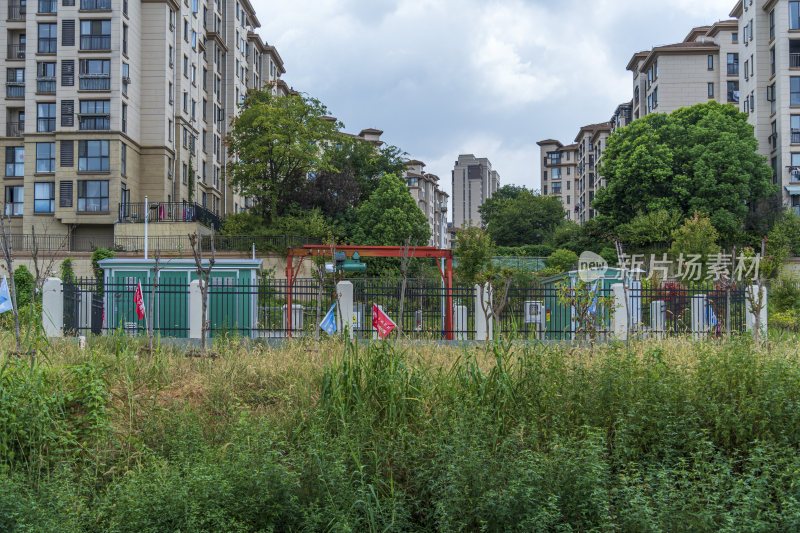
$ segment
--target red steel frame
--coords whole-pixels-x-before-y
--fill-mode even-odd
[[[441,249],[433,247],[414,247],[406,249],[399,246],[341,246],[307,245],[300,248],[288,247],[286,274],[287,280],[287,336],[291,337],[292,323],[292,288],[295,282],[304,258],[317,256],[332,257],[334,252],[344,252],[347,257],[351,258],[354,252],[358,252],[360,257],[379,257],[402,258],[405,252],[409,258],[422,258],[445,259],[445,271],[441,269],[439,262],[436,263],[445,284],[446,296],[445,328],[447,340],[454,340],[453,323],[453,263],[451,250]],[[300,261],[295,268],[294,263],[294,257],[299,257]]]

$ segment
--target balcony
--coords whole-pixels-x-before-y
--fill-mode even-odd
[[[6,85],[7,91],[6,98],[24,98],[25,94],[25,86],[24,82],[7,82]]]
[[[727,66],[727,74],[731,76],[734,76],[739,74],[739,66],[738,62],[736,63],[728,63]]]
[[[18,4],[9,4],[8,11],[8,21],[24,21],[26,16],[26,6]]]
[[[25,122],[7,122],[6,127],[6,137],[22,137],[24,134],[24,128]]]
[[[56,77],[42,77],[37,79],[37,92],[44,94],[56,94]]]
[[[80,90],[97,91],[105,91],[110,90],[110,75],[104,74],[80,74],[79,87]]]
[[[57,11],[57,0],[38,0],[38,14],[55,14]]]
[[[110,115],[105,114],[79,114],[79,130],[110,130]]]
[[[80,50],[110,50],[111,46],[111,39],[110,35],[82,35],[80,38]]]
[[[217,231],[220,229],[220,220],[218,216],[208,209],[196,203],[182,202],[155,202],[148,205],[149,214],[147,223],[184,222],[198,222]],[[143,223],[145,215],[145,203],[119,203],[119,223]]]
[[[791,143],[794,144],[800,144],[800,130],[795,129],[791,129]]]
[[[8,46],[7,59],[12,60],[24,60],[26,55],[25,52],[26,48],[26,44],[12,44]]]
[[[800,183],[800,167],[796,166],[790,166],[789,168],[789,172],[790,182],[794,184]]]
[[[111,0],[81,0],[80,5],[80,10],[95,11],[104,11],[111,10]]]
[[[790,68],[800,68],[800,53],[791,53],[789,54],[790,58]]]
[[[37,118],[37,132],[55,132],[56,118],[45,117],[47,118]]]

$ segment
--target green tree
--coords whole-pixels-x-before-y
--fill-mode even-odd
[[[227,142],[234,157],[230,167],[231,184],[241,195],[255,199],[264,218],[276,220],[279,215],[279,206],[289,206],[292,196],[304,183],[309,172],[331,170],[329,146],[337,144],[341,137],[338,131],[339,124],[327,119],[327,109],[319,100],[303,95],[274,96],[269,90],[249,90],[241,107],[241,113],[233,122]]]
[[[731,243],[737,240],[748,212],[748,204],[753,204],[775,192],[771,183],[772,171],[765,158],[757,153],[758,145],[746,116],[731,106],[712,102],[680,109],[670,114],[654,113],[636,121],[612,135],[604,152],[599,171],[608,185],[599,190],[592,205],[602,214],[609,216],[617,226],[631,222],[639,214],[662,210],[671,211],[676,210],[686,218],[696,211],[711,213],[711,221],[723,242]]]
[[[427,219],[412,197],[403,181],[394,174],[386,174],[381,177],[379,185],[367,201],[355,210],[355,221],[352,229],[351,242],[357,245],[401,246],[411,236],[411,246],[426,246],[430,238],[430,231]]]
[[[15,287],[17,294],[17,300],[20,306],[31,303],[34,289],[34,276],[25,265],[19,265],[14,272],[14,277]]]
[[[672,234],[681,223],[682,217],[680,212],[676,210],[669,211],[664,209],[637,215],[628,223],[620,225],[617,229],[618,236],[626,245],[630,245],[637,249],[643,249],[657,245],[666,245],[671,242]]]
[[[674,260],[683,256],[686,260],[691,256],[700,256],[699,263],[705,267],[708,263],[709,255],[720,253],[720,248],[717,242],[719,235],[708,216],[696,212],[692,218],[687,218],[682,225],[673,232],[673,242],[668,253]],[[703,278],[707,270],[703,267]]]
[[[458,279],[469,286],[475,285],[483,271],[490,267],[495,253],[495,247],[490,236],[479,227],[469,227],[456,231],[455,249],[453,253],[455,261],[454,271]]]
[[[800,256],[800,217],[791,210],[785,210],[781,215],[777,222],[768,235],[768,243],[774,254],[780,255],[784,259],[790,256]]]
[[[567,272],[576,267],[579,259],[578,255],[574,251],[563,249],[559,249],[552,253],[545,261],[547,268],[558,273]]]
[[[566,213],[558,198],[550,196],[542,196],[524,188],[511,186],[505,186],[483,204],[479,209],[483,221],[491,238],[498,246],[519,246],[531,244],[540,244],[551,236],[556,228],[565,220]]]

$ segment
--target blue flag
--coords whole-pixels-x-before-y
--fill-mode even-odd
[[[598,294],[599,284],[599,280],[594,282],[591,289],[591,293],[593,296],[593,300],[591,304],[588,309],[588,313],[593,315],[597,313]]]
[[[337,330],[335,315],[335,311],[336,303],[334,303],[323,319],[320,324],[320,328],[324,331],[329,335],[333,335]]]
[[[6,277],[4,275],[2,282],[0,285],[0,313],[4,313],[13,309],[11,297]]]
[[[709,327],[713,328],[717,327],[719,323],[718,319],[714,311],[712,306],[708,303],[707,310],[707,320]]]

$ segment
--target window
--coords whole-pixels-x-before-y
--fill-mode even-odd
[[[714,83],[708,83],[708,98],[713,98],[714,96]]]
[[[183,110],[184,112],[188,112],[188,91],[184,91],[183,94]]]
[[[561,172],[561,168],[557,167],[551,170],[551,176],[553,180],[560,180],[562,176]]]
[[[5,189],[5,216],[23,216],[24,196],[24,186],[7,186]]]
[[[110,90],[110,60],[106,59],[80,59],[80,81],[79,88],[82,90]]]
[[[188,64],[189,66],[188,59],[188,58],[185,54],[183,57],[183,75],[188,78]]]
[[[739,57],[738,53],[727,53],[727,75],[739,75]]]
[[[81,20],[80,23],[81,36],[80,47],[81,50],[109,50],[111,47],[111,20]]]
[[[168,141],[172,143],[173,137],[173,124],[172,120],[168,120]]]
[[[51,132],[55,131],[56,103],[37,103],[37,132]]]
[[[174,49],[172,45],[170,45],[169,48],[169,64],[170,68],[173,68],[174,64]]]
[[[78,144],[79,155],[78,172],[105,172],[109,170],[109,140],[80,140]]]
[[[792,115],[790,119],[791,123],[791,144],[800,144],[800,115]]]
[[[190,71],[190,79],[193,85],[196,85],[196,65],[192,63]]]
[[[196,117],[196,106],[197,102],[194,100],[192,100],[191,105],[191,117],[193,121]]]
[[[168,92],[169,104],[172,105],[174,101],[173,94],[173,83],[169,81],[168,86]]]
[[[770,49],[769,53],[770,67],[770,71],[771,75],[775,75],[776,71],[776,58],[775,49],[774,47]],[[791,58],[791,53],[790,55],[790,60]]]
[[[738,32],[732,32],[732,42],[734,43],[738,43]]]
[[[789,1],[789,30],[796,30],[800,29],[800,1]]]
[[[767,87],[767,99],[770,103],[770,114],[774,114],[776,110],[776,93],[775,95],[776,88],[776,84],[774,83]]]
[[[207,101],[204,97],[202,104],[202,116],[204,121],[207,120]]]
[[[184,25],[183,36],[185,41],[188,42],[189,30],[189,25],[188,20],[184,19]]]
[[[755,112],[755,93],[753,92],[752,91],[749,97],[750,101],[750,113]]]
[[[800,106],[800,77],[790,77],[790,105],[795,106]]]
[[[198,14],[198,0],[192,0],[192,12],[196,14],[197,12]]]
[[[197,34],[195,30],[192,30],[191,33],[191,40],[192,48],[195,49],[197,48]]]
[[[127,104],[122,103],[121,124],[121,129],[123,133],[127,133],[127,111],[128,107]]]
[[[54,183],[50,182],[38,182],[34,184],[34,213],[54,213],[55,198]]]
[[[744,65],[744,74],[745,80],[749,80],[749,60],[745,60]]]
[[[791,153],[791,181],[796,182],[800,181],[800,153]]]
[[[110,130],[110,100],[80,100],[79,127],[80,130]]]
[[[6,177],[24,177],[24,147],[6,147],[5,173]]]
[[[657,108],[658,104],[658,88],[656,87],[653,91],[653,107],[656,108]]]
[[[83,10],[93,11],[104,10],[111,10],[111,0],[81,0],[80,9]]]
[[[38,53],[56,53],[57,49],[57,24],[53,23],[40,23],[38,26],[38,47],[37,49]]]
[[[708,68],[709,70],[713,70],[714,68],[714,57],[713,55],[709,55],[707,56]]]
[[[7,70],[7,75],[6,90],[8,98],[24,98],[25,94],[25,88],[24,84],[25,76],[24,77],[25,72],[24,68],[11,68]]]
[[[775,38],[775,13],[774,8],[769,14],[769,39],[772,40]]]
[[[124,62],[122,64],[122,95],[128,95],[128,86],[130,82],[130,77],[129,64]]]
[[[128,54],[128,26],[127,24],[123,24],[122,31],[122,53],[126,55]]]
[[[37,62],[37,93],[56,93],[56,62]]]
[[[78,182],[78,212],[109,212],[108,180],[96,180],[92,181],[82,180]]]
[[[727,81],[727,102],[732,103],[739,103],[739,86],[738,81]]]
[[[38,0],[38,13],[57,13],[57,0]]]
[[[182,164],[182,181],[183,183],[187,183],[188,177],[188,168],[186,164]]]
[[[125,143],[121,143],[121,151],[120,155],[121,159],[121,173],[123,176],[127,174],[127,146]]]
[[[771,133],[768,140],[770,147],[774,150],[778,149],[778,123],[773,120],[770,125],[770,129]]]

